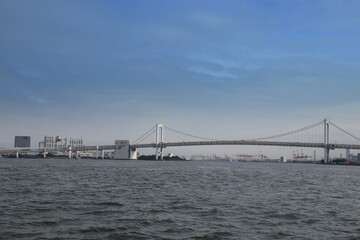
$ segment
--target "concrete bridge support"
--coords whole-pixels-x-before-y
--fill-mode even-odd
[[[16,152],[16,158],[19,158],[19,152]]]
[[[330,161],[329,154],[330,150],[327,146],[325,149],[324,147],[324,163],[329,163]]]
[[[129,157],[131,160],[137,160],[138,158],[138,154],[136,148],[135,150],[130,148],[130,152]]]
[[[163,147],[161,147],[160,150],[160,160],[163,160]]]
[[[72,149],[70,145],[69,150],[69,159],[73,158],[72,157]]]

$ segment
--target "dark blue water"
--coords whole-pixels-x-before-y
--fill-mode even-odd
[[[170,162],[140,161],[84,160],[50,160],[0,159],[0,239],[355,239],[360,237],[360,167],[262,163]]]

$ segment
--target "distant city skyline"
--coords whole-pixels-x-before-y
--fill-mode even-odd
[[[13,147],[15,136],[30,136],[33,147],[46,136],[56,136],[83,137],[86,145],[113,144],[115,139],[128,139],[132,142],[158,122],[192,134],[217,139],[248,139],[267,136],[296,129],[326,118],[330,119],[355,135],[360,137],[360,90],[360,56],[359,1],[320,0],[316,1],[262,1],[258,0],[194,1],[82,1],[2,0],[0,4],[0,106],[1,116],[0,147]],[[241,153],[266,153],[267,147],[195,147],[166,150],[179,155]],[[288,154],[293,150],[271,148],[268,155]]]

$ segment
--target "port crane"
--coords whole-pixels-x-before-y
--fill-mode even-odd
[[[301,149],[301,153],[299,153],[298,149],[295,153],[295,151],[293,151],[293,160],[298,161],[306,161],[312,158],[310,157],[312,156],[306,155],[304,154],[302,150]]]

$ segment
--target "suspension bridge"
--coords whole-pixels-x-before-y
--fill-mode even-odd
[[[41,152],[45,154],[47,152],[58,152],[65,151],[69,153],[70,159],[72,152],[87,151],[96,151],[97,157],[100,150],[103,158],[105,150],[122,151],[122,158],[127,159],[132,158],[136,158],[136,150],[142,148],[154,148],[156,159],[163,160],[164,148],[175,147],[200,146],[229,145],[242,145],[265,146],[316,148],[320,148],[324,150],[324,162],[328,164],[330,150],[341,149],[351,149],[360,150],[360,139],[354,135],[333,123],[327,119],[318,122],[302,128],[284,133],[256,139],[230,140],[214,139],[202,137],[176,130],[162,124],[158,124],[145,133],[140,137],[130,144],[120,145],[84,146],[79,147],[47,148],[22,148],[0,149],[0,154],[9,153],[17,153],[17,157],[20,152]],[[194,139],[194,140],[167,142],[164,141],[164,130],[165,130]],[[142,143],[147,139],[155,135],[155,142],[149,143]]]
[[[272,146],[291,147],[314,148],[320,148],[324,149],[324,161],[329,163],[329,154],[330,150],[341,149],[360,149],[360,138],[357,137],[328,120],[324,118],[324,120],[296,130],[284,133],[266,137],[254,139],[236,140],[231,140],[211,139],[197,136],[182,132],[166,126],[158,124],[134,142],[131,146],[133,150],[140,148],[156,148],[156,159],[163,159],[163,149],[169,147],[201,146],[218,145],[245,145]],[[193,138],[201,139],[201,141],[164,142],[164,136],[163,138],[164,129]],[[155,133],[155,143],[149,143],[141,144],[140,142],[146,139]]]

